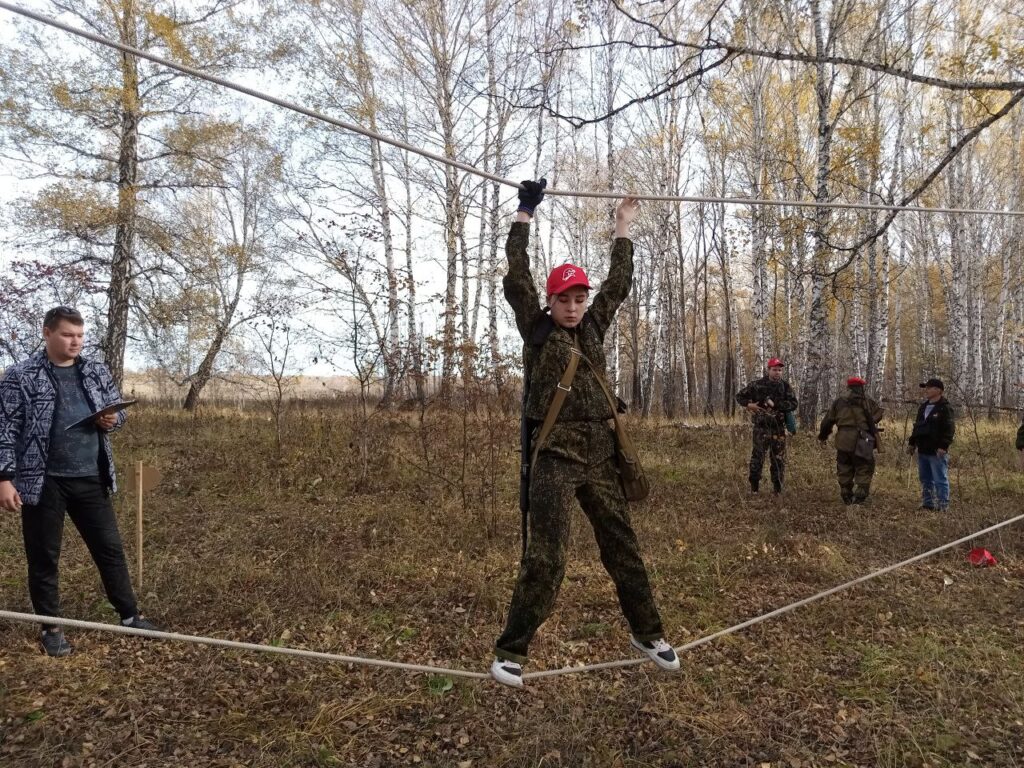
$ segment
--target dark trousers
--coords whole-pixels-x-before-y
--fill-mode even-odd
[[[594,531],[603,565],[613,580],[622,610],[634,636],[641,641],[662,638],[662,627],[636,537],[630,524],[627,504],[613,459],[604,459],[593,466],[556,456],[542,454],[533,470],[530,488],[530,528],[526,554],[521,566],[503,633],[496,643],[496,656],[521,663],[526,661],[529,644],[537,630],[552,612],[564,576],[573,496],[578,500]],[[610,434],[606,454],[611,450]]]
[[[98,569],[108,598],[122,619],[137,615],[137,605],[117,524],[107,491],[98,477],[68,478],[47,476],[38,504],[22,506],[22,529],[28,568],[29,591],[35,613],[42,616],[60,616],[58,564],[60,556],[65,512],[69,516],[82,537]]]
[[[749,469],[749,480],[752,487],[756,489],[760,482],[766,457],[769,458],[770,474],[775,488],[780,490],[784,481],[786,439],[783,433],[755,424],[753,428],[752,439],[752,448]]]
[[[875,461],[858,457],[851,451],[837,451],[837,477],[844,501],[863,500],[869,496],[871,483],[875,469]]]

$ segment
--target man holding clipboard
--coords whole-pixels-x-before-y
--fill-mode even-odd
[[[157,627],[140,615],[110,498],[117,485],[109,434],[122,426],[126,418],[124,409],[135,401],[123,401],[106,365],[80,356],[84,334],[84,321],[79,311],[62,305],[46,312],[43,330],[45,349],[8,369],[0,382],[0,510],[20,512],[28,570],[29,592],[36,615],[60,617],[58,570],[65,513],[69,516],[82,537],[98,569],[108,598],[126,626],[154,631]],[[49,656],[66,656],[73,650],[60,628],[43,623],[40,642]]]

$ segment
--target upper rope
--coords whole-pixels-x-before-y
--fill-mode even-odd
[[[423,149],[356,124],[335,118],[297,104],[220,77],[196,69],[92,32],[71,26],[51,17],[26,9],[15,4],[0,0],[0,8],[77,36],[243,94],[418,155],[509,187],[520,188],[519,183],[480,169],[470,164]],[[548,188],[547,195],[611,199],[627,197],[651,201],[727,204],[731,205],[850,209],[859,210],[1009,216],[1024,216],[1024,211],[968,208],[956,208],[845,202],[823,202],[798,200],[686,195],[660,195],[632,192],[556,189]]]

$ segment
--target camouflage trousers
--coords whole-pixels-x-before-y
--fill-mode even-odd
[[[854,500],[862,500],[868,498],[871,483],[875,469],[875,461],[861,458],[848,451],[837,451],[836,463],[838,480],[843,500],[848,502]]]
[[[538,629],[551,614],[564,576],[574,495],[579,502],[594,531],[602,563],[614,582],[620,606],[633,634],[640,640],[656,640],[664,634],[636,537],[629,520],[628,508],[613,459],[614,438],[606,422],[580,422],[557,426],[532,469],[530,487],[529,537],[503,632],[496,642],[496,654],[499,658],[525,663],[529,644]]]
[[[784,432],[780,433],[767,427],[755,424],[753,428],[752,439],[752,448],[749,469],[749,480],[752,488],[756,489],[760,482],[766,457],[769,457],[770,473],[775,489],[781,489],[784,480],[786,439]]]

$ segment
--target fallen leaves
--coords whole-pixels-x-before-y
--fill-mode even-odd
[[[59,665],[37,655],[30,631],[7,626],[0,648],[0,765],[141,764],[156,766],[458,766],[768,766],[782,768],[890,764],[911,764],[903,745],[915,739],[926,754],[916,765],[1022,763],[1019,693],[1024,687],[1019,596],[1024,567],[1003,555],[1000,579],[941,560],[925,563],[690,652],[679,675],[664,675],[647,666],[534,682],[522,694],[444,675],[406,676],[396,672],[75,633],[79,653]],[[317,434],[327,423],[340,440],[347,415],[289,423],[292,437],[307,449],[280,478],[254,489],[247,480],[267,470],[259,431],[237,434],[238,426],[200,424],[194,433],[163,428],[189,485],[166,486],[154,511],[146,609],[173,629],[236,639],[484,671],[508,604],[518,563],[513,466],[480,472],[488,437],[480,431],[481,454],[466,457],[475,482],[497,477],[497,497],[466,495],[388,469],[382,452],[373,490],[355,492],[320,459]],[[946,531],[915,528],[913,507],[904,511],[888,467],[880,467],[879,495],[896,497],[891,511],[854,525],[837,523],[833,478],[806,463],[794,445],[793,491],[783,513],[730,501],[749,446],[709,433],[691,453],[666,446],[664,460],[679,472],[660,486],[636,521],[670,640],[692,639],[933,545]],[[621,658],[631,653],[614,591],[583,515],[575,513],[566,580],[553,615],[530,646],[535,669]],[[72,535],[67,542],[62,574],[68,615],[105,616],[88,553]],[[17,555],[0,559],[0,594],[8,606],[25,602],[19,532],[12,524],[0,529],[0,547]],[[428,446],[437,467],[455,466],[458,429],[434,432]],[[980,503],[951,527],[966,528],[999,512]],[[385,446],[407,435],[383,416],[376,437]],[[291,493],[320,479],[316,497],[293,504]],[[699,479],[690,470],[694,461],[715,457]],[[1004,549],[1022,548],[1018,532],[1006,531]],[[955,735],[958,741],[932,741],[935,733]]]

